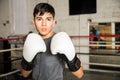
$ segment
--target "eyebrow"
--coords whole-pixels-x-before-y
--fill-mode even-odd
[[[35,19],[41,18],[43,18],[39,16],[34,18],[37,18]],[[47,18],[51,18],[52,19],[54,17],[45,17]]]

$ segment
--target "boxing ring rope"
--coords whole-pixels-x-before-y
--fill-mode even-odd
[[[22,50],[24,48],[21,47],[19,48],[14,48],[10,49],[0,50],[0,53],[11,51]]]
[[[21,71],[19,70],[21,69],[19,69],[12,71],[4,74],[0,74],[0,78],[3,77],[8,76],[14,74]]]
[[[75,45],[75,47],[85,47],[96,46],[114,46],[112,45],[102,45],[98,44],[100,45],[96,44],[97,45],[92,44],[90,45]],[[116,45],[119,46],[120,46],[120,45]]]
[[[20,44],[23,44],[23,42],[21,43],[21,39],[22,41],[25,40],[25,37],[20,37],[12,36],[12,37],[13,38],[9,38],[11,37],[10,35],[8,38],[0,38],[0,41],[8,41],[11,45],[11,43],[15,45]],[[20,69],[17,69],[13,70],[9,72],[1,74],[0,73],[0,78],[3,78],[17,73],[20,72]],[[8,49],[0,50],[0,53],[2,53],[12,51],[20,51],[24,48],[22,47],[18,47],[16,48],[12,48]],[[10,62],[17,61],[22,59],[22,57],[12,56],[9,58],[14,58],[9,61],[0,62],[0,64],[4,64]],[[8,53],[4,53],[6,54]],[[11,54],[12,54],[12,53],[11,52]]]
[[[115,67],[120,67],[120,65],[113,64],[109,64],[101,63],[103,64],[99,63],[87,63],[83,62],[83,64],[92,65],[98,65],[102,66]]]
[[[24,40],[26,38],[0,38],[0,41],[11,40]]]
[[[86,36],[88,35],[82,36],[69,36],[72,38],[92,38],[96,37],[101,38],[99,37],[110,38],[115,37],[116,38],[120,38],[120,34],[114,34],[116,35],[110,34],[101,34],[103,35],[99,34],[98,35],[94,35]]]
[[[117,35],[102,35],[92,36],[94,35],[90,36],[92,35],[88,36],[71,36],[70,35],[71,39],[76,39],[77,40],[78,38],[78,44],[79,42],[80,38],[81,39],[85,40],[83,39],[89,39],[89,45],[83,45],[81,44],[77,45],[79,44],[75,45],[75,47],[89,47],[89,48],[94,46],[97,47],[101,47],[99,46],[106,47],[112,47],[112,46],[116,47],[120,47],[119,42],[120,44],[120,41],[115,41],[116,38],[120,38],[120,34],[115,34]],[[88,63],[87,63],[83,61],[83,63],[82,61],[83,65],[92,65],[96,66],[109,67],[120,68],[120,64],[116,64],[110,63],[108,65],[106,61],[106,63],[102,62],[101,64],[101,62],[97,62],[93,61],[92,63],[92,61]],[[100,50],[104,51],[106,49],[104,49],[97,48],[93,50],[96,50],[96,54],[94,53],[91,54],[87,53],[88,54],[84,53],[82,55],[95,56],[95,57],[99,56],[101,59],[101,57],[105,57],[105,55],[108,56],[108,55],[111,56],[119,56],[119,54],[118,53],[114,54],[109,54],[101,53],[97,54],[97,51],[101,51]],[[89,71],[105,72],[115,73],[119,73],[120,75],[120,71],[110,70],[103,69],[102,71],[102,69],[98,69],[92,68],[89,67]],[[114,38],[114,40],[112,41],[108,41],[110,40],[106,41],[108,40],[104,41],[98,41],[100,40],[96,41],[93,41],[89,38],[93,38],[96,37],[100,39],[100,37],[104,37],[104,39],[107,38]],[[116,48],[110,48],[115,51],[116,51]],[[120,50],[120,48],[118,49],[117,50],[117,51]],[[105,43],[106,44],[101,44],[101,43]],[[77,53],[80,54],[81,55],[81,53]],[[113,43],[115,44],[112,44]]]
[[[119,41],[105,41],[107,42],[101,41],[95,41],[93,42],[95,43],[120,43]],[[94,41],[91,41],[88,42],[92,42]]]
[[[20,72],[20,69],[18,69],[7,73],[1,74],[0,73],[0,78],[8,76],[16,73]],[[24,48],[11,48],[13,49],[0,50],[0,53],[11,51],[22,50]],[[13,58],[17,58],[12,60],[11,61],[11,62],[23,59],[20,57],[10,57]],[[2,63],[0,63],[0,64],[4,64]],[[5,61],[4,63],[6,63]]]
[[[98,63],[87,63],[83,62],[83,64],[88,65],[98,65],[105,66],[116,67],[120,67],[120,65],[116,64],[112,64]],[[19,70],[21,69],[18,69],[7,73],[1,74],[0,73],[0,78],[3,77],[8,76],[14,74],[21,71]],[[14,48],[10,49],[0,50],[0,53],[11,51],[19,51],[23,50],[23,47],[18,47],[20,48]],[[83,47],[96,46],[113,46],[111,45],[104,45],[98,44],[100,45],[91,44],[89,45],[74,45],[77,47]],[[110,72],[113,73],[111,72],[115,73],[113,72],[120,73],[120,71],[116,71],[106,70],[102,70],[90,69],[88,70],[93,71],[106,72]],[[5,40],[24,40],[24,38],[7,38],[9,39],[6,38],[4,39],[0,39],[0,41]],[[69,36],[72,38],[88,38],[91,36]],[[102,56],[100,57],[106,56],[101,54],[101,55],[90,54],[86,54],[78,53],[82,55],[95,56]],[[112,42],[108,41],[110,42],[104,42],[107,43],[120,43],[119,41],[115,42],[117,41],[110,41]],[[120,35],[114,36],[116,35],[111,35],[113,36],[107,36],[110,37],[120,37]],[[13,58],[20,58],[12,61],[15,61],[19,60],[22,58],[16,57]],[[94,41],[97,43],[97,42],[101,43],[105,43],[101,41],[102,42],[98,41]],[[101,36],[104,37],[108,37],[106,36]],[[119,44],[118,46],[120,46]],[[117,56],[116,54],[115,56]]]

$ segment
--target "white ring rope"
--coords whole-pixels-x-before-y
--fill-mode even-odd
[[[120,46],[120,45],[100,45],[98,44],[94,45],[96,44],[92,44],[90,45],[75,45],[75,47],[84,47],[95,46]]]
[[[87,63],[83,62],[83,64],[92,65],[96,65],[103,66],[116,67],[120,67],[120,65],[112,64],[99,63]]]
[[[120,65],[117,65],[117,64],[105,64],[105,63],[85,63],[84,61],[83,64],[85,64],[85,65],[101,65],[101,66],[109,66],[109,67],[120,67]],[[107,45],[105,44],[105,45],[101,45],[101,44],[99,45],[99,44],[96,44],[96,45],[94,43],[89,45],[75,45],[75,47],[89,47],[89,46],[113,46],[113,45]],[[17,50],[23,50],[23,47],[20,47],[20,48],[4,49],[4,50],[0,50],[0,53],[2,53],[2,52],[8,52],[8,51],[17,51]],[[120,73],[119,71],[111,71],[111,70],[98,70],[98,69],[89,69],[89,71],[98,71],[98,72],[110,72],[110,73],[113,72],[113,73],[116,72],[116,73]],[[21,71],[19,69],[14,71],[8,72],[9,73],[1,74],[0,77],[4,77]],[[102,55],[88,55],[88,56],[101,56],[102,57]],[[120,42],[115,42],[115,43],[120,43]],[[120,46],[120,45],[117,45],[117,46]],[[101,42],[102,44],[103,42]],[[106,43],[106,42],[105,43]],[[110,43],[110,42],[109,42]],[[115,45],[116,46],[116,45]],[[104,56],[104,55],[103,56]]]
[[[87,69],[90,71],[103,72],[112,73],[113,74],[117,73],[120,74],[120,71],[114,71],[108,70],[104,70],[92,69]]]
[[[107,44],[103,45],[99,44],[93,44],[95,43],[88,45],[75,45],[75,47],[84,47],[97,46],[116,46],[120,47],[120,45],[105,45]],[[22,47],[18,48],[16,48],[8,49],[0,50],[0,53],[5,52],[18,50],[22,50],[24,48]]]
[[[8,49],[0,50],[0,53],[5,52],[18,50],[22,50],[24,48],[20,47],[22,48],[16,48]]]
[[[23,50],[23,48],[21,46],[20,48],[16,48],[8,49],[0,50],[0,53],[5,52],[18,50]],[[75,47],[83,47],[96,46],[114,46],[112,45],[99,45],[95,44],[97,45],[91,44],[93,45],[75,45]],[[120,45],[116,45],[116,46],[120,46]]]
[[[105,64],[101,63],[103,64],[99,63],[88,63],[82,62],[82,64],[84,64],[91,65],[89,64],[94,65],[98,65],[105,66],[116,67],[120,67],[120,65],[112,64]],[[107,70],[101,70],[93,69],[89,69],[89,71],[93,71],[104,72],[110,72],[108,73],[114,72],[112,73],[116,72],[114,73],[120,73],[119,71],[115,71]],[[3,74],[0,75],[0,77],[4,77],[15,73],[20,72],[19,68],[18,70],[13,71]]]
[[[20,72],[19,68],[18,70],[13,71],[3,74],[0,75],[0,77],[4,77],[15,73]]]

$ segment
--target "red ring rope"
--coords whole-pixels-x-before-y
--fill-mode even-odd
[[[113,37],[120,38],[120,34],[117,34],[113,35],[107,34],[103,35],[102,33],[102,35],[98,34],[100,35],[95,36],[97,35],[84,36],[69,36],[72,38],[88,38],[99,37],[97,38],[102,37]]]
[[[0,41],[9,40],[24,40],[26,38],[0,38]]]
[[[107,34],[103,35],[99,35],[95,36],[97,35],[84,36],[69,36],[72,38],[88,38],[99,37],[97,38],[102,37],[111,37],[120,38],[120,34],[110,35],[111,34]],[[21,38],[0,38],[0,41],[5,40],[24,40],[26,38],[23,37]]]

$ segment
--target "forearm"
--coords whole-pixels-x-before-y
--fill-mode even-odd
[[[23,77],[27,78],[30,74],[32,72],[33,64],[32,62],[28,62],[23,58],[21,62],[21,73]]]
[[[72,61],[66,60],[69,70],[77,77],[79,78],[83,78],[82,77],[84,73],[83,72],[83,67],[82,67],[80,59],[76,56],[78,55],[75,55],[74,59]]]
[[[71,73],[73,74],[78,78],[82,78],[84,74],[82,65],[77,71]]]
[[[75,72],[81,67],[81,62],[77,56],[76,54],[74,58],[72,61],[69,61],[66,57],[66,60],[65,60],[67,64],[70,71]]]
[[[28,71],[27,71],[23,69],[21,69],[21,72],[22,76],[26,78],[31,74],[32,70]]]

